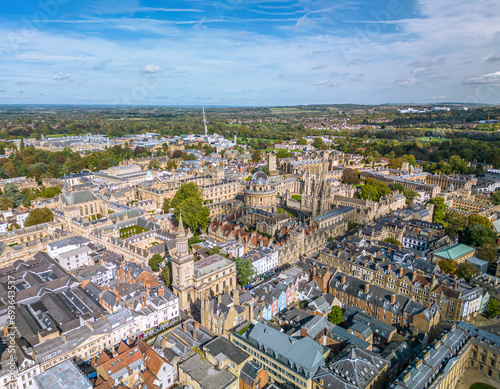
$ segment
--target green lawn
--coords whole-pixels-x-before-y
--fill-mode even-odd
[[[286,210],[282,208],[278,208],[278,214],[282,214],[287,213],[289,216],[294,218],[297,217],[297,213],[294,211],[290,210]]]
[[[291,198],[295,200],[301,201],[302,200],[302,196],[300,195],[292,195]]]
[[[53,134],[51,135],[47,135],[46,138],[58,138],[68,136],[76,136],[76,134]]]
[[[495,389],[494,387],[488,384],[482,383],[475,383],[470,386],[470,389]]]
[[[134,225],[136,226],[132,226],[120,229],[120,238],[122,239],[126,238],[143,233],[144,232],[148,231],[147,229]]]
[[[432,142],[433,141],[438,141],[442,142],[446,141],[450,141],[453,139],[449,138],[444,138],[432,137]],[[431,139],[430,137],[419,137],[414,139],[424,141],[430,141]]]

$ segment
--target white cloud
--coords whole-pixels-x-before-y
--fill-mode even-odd
[[[146,73],[159,73],[163,71],[163,69],[159,66],[155,64],[151,64],[147,65],[141,69],[141,72]]]
[[[464,84],[487,84],[496,85],[500,86],[500,71],[495,72],[478,76],[468,77],[464,80]]]
[[[396,84],[396,85],[404,87],[411,87],[417,85],[417,80],[414,78],[411,78],[407,79],[399,79],[393,82]]]
[[[75,79],[69,74],[67,74],[60,72],[53,76],[53,80],[60,81],[72,81]]]
[[[495,63],[500,62],[500,53],[498,54],[494,54],[485,58],[485,62],[490,63]]]

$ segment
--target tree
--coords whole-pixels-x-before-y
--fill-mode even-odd
[[[415,199],[420,197],[420,195],[417,191],[410,189],[408,189],[403,191],[403,193],[406,198],[407,205],[408,204],[413,204],[413,203]]]
[[[464,278],[467,282],[475,275],[479,273],[479,271],[475,268],[473,264],[469,262],[464,262],[464,263],[459,264],[457,269],[456,274],[458,278]]]
[[[159,269],[159,264],[164,260],[162,256],[160,254],[156,253],[149,259],[148,264],[151,267],[152,271],[157,272]]]
[[[490,298],[488,302],[486,307],[486,311],[489,317],[492,318],[496,317],[499,313],[500,315],[500,309],[499,302],[498,300],[494,298]]]
[[[443,220],[445,216],[446,206],[445,202],[443,197],[434,197],[427,202],[434,205],[434,210],[433,221],[435,222],[439,222]]]
[[[473,224],[466,227],[461,234],[461,238],[464,243],[473,245],[477,247],[481,246],[488,242],[494,242],[497,238],[497,234],[490,228],[486,226],[479,224]]]
[[[486,226],[491,228],[492,224],[488,218],[483,216],[481,216],[478,214],[473,214],[468,217],[468,223],[472,225],[473,224],[478,224]]]
[[[494,261],[496,260],[497,255],[498,247],[497,243],[493,242],[490,241],[483,244],[479,249],[476,254],[477,257],[481,259],[490,263],[490,264]]]
[[[454,238],[456,234],[460,232],[465,228],[466,228],[468,224],[468,220],[466,215],[456,212],[450,212],[446,214],[444,220],[446,223],[445,232],[449,237]]]
[[[442,260],[439,262],[439,266],[442,271],[446,274],[455,274],[457,270],[457,264],[455,261],[451,260]]]
[[[497,191],[491,195],[491,200],[495,206],[500,204],[500,191]]]
[[[247,285],[254,279],[255,275],[255,271],[252,264],[251,260],[238,257],[235,259],[236,265],[237,270],[238,284],[243,287]]]
[[[165,214],[169,212],[169,210],[171,207],[171,199],[169,198],[165,198],[162,205],[162,209]]]
[[[365,185],[361,188],[360,197],[363,199],[368,199],[374,201],[378,201],[380,197],[378,191],[376,187],[371,185]]]
[[[252,155],[252,161],[255,163],[260,161],[262,157],[262,152],[259,150],[255,150]]]
[[[164,281],[167,288],[170,286],[171,282],[171,277],[170,264],[168,263],[166,263],[162,270],[161,275],[160,273],[160,278]]]
[[[10,198],[5,196],[1,196],[0,199],[0,209],[3,210],[7,210],[14,207],[14,203],[13,202]]]
[[[159,169],[161,166],[160,162],[156,159],[153,159],[149,162],[148,169]]]
[[[389,186],[389,187],[391,190],[392,191],[397,191],[403,193],[404,191],[405,190],[403,185],[398,183],[391,183]]]
[[[175,216],[178,221],[179,219],[179,214],[182,213],[183,221],[193,232],[199,229],[197,228],[205,229],[208,225],[210,212],[207,208],[203,206],[202,194],[198,187],[195,183],[191,182],[190,183],[182,184],[176,193],[171,203],[171,207],[175,209]]]
[[[24,223],[25,228],[26,227],[40,224],[50,222],[53,220],[53,216],[52,211],[48,208],[44,207],[46,208],[40,208],[32,210],[29,214]]]
[[[287,150],[281,149],[277,151],[276,156],[279,159],[288,158],[290,157],[290,153]]]
[[[347,168],[348,169],[344,169],[342,176],[342,181],[343,181],[352,185],[356,185],[360,184],[359,173],[353,169]]]
[[[298,144],[296,145],[307,145],[307,141],[302,137],[300,138],[298,138],[296,143]]]
[[[337,306],[333,306],[329,314],[328,315],[328,320],[332,323],[336,325],[338,325],[344,321],[343,313],[341,308]]]
[[[182,151],[180,150],[175,150],[172,155],[172,158],[177,159],[182,157]]]
[[[324,142],[322,138],[318,137],[316,137],[313,142],[313,146],[318,149],[323,145],[324,145]]]
[[[9,161],[3,165],[2,169],[4,174],[8,177],[17,177],[18,175],[18,173],[12,161]]]

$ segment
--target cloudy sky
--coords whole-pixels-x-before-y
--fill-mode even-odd
[[[500,103],[500,0],[380,0],[348,1],[326,0],[262,1],[256,0],[24,0],[24,1],[0,1],[0,103],[51,103],[161,105],[274,105],[360,103],[431,103],[449,101],[468,103]]]

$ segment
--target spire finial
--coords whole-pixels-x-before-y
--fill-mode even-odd
[[[183,212],[179,211],[179,222],[178,233],[178,237],[184,237],[185,235],[185,230],[183,224],[182,217],[182,213]]]

